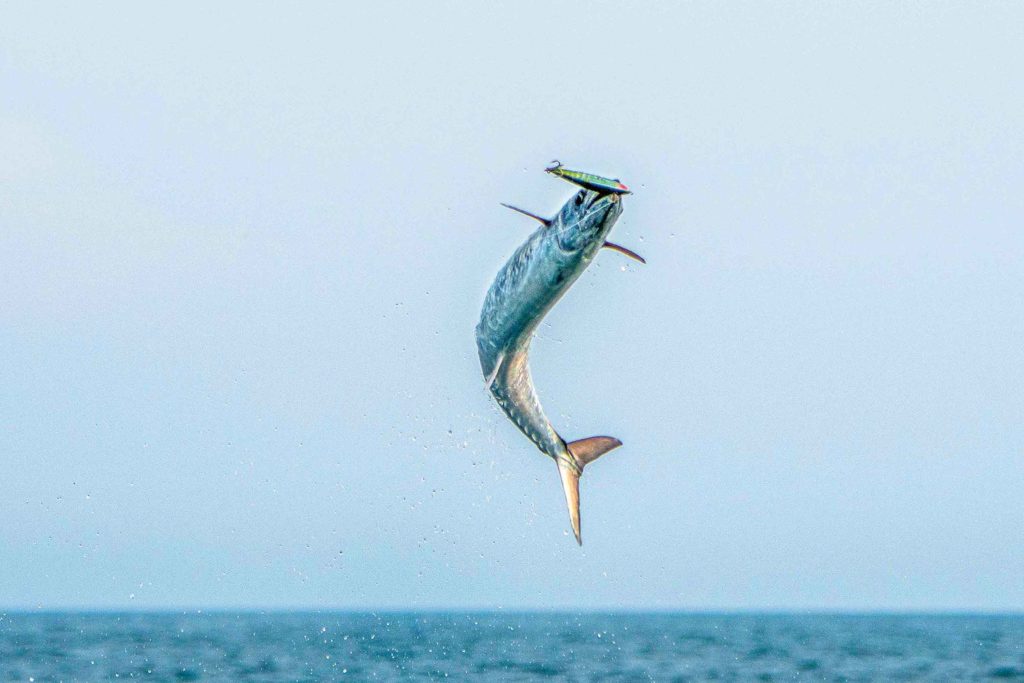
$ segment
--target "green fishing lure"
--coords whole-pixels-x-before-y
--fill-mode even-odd
[[[550,167],[546,168],[547,172],[562,178],[586,189],[595,191],[599,193],[630,194],[630,190],[617,179],[611,179],[593,174],[576,171],[564,168],[559,161],[555,160]]]

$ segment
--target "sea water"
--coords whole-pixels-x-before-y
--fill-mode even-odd
[[[1024,616],[946,615],[574,614],[538,613],[189,613],[0,613],[0,681],[232,681],[453,680],[512,681],[544,680],[589,681],[949,681],[1024,679]]]

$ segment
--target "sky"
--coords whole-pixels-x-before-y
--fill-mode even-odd
[[[385,3],[6,5],[0,30],[0,609],[343,609],[1024,610],[1024,191],[1023,6],[1013,3],[513,3]],[[608,433],[626,444],[587,469],[582,481],[583,548],[571,537],[556,468],[495,407],[484,389],[472,332],[490,279],[535,226],[500,201],[551,215],[574,189],[542,171],[556,157],[568,166],[623,179],[634,190],[610,238],[647,257],[646,267],[606,250],[547,317],[533,343],[533,376],[551,422],[567,440]]]

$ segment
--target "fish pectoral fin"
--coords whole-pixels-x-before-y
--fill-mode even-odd
[[[638,254],[627,248],[611,242],[605,241],[602,246],[619,252],[644,264],[646,264],[646,260]]]
[[[502,352],[498,357],[494,367],[491,373],[485,380],[485,389],[490,390],[500,370],[505,356]]]
[[[594,436],[567,443],[567,448],[572,455],[580,465],[581,469],[604,454],[622,445],[621,441],[613,437],[605,436]]]
[[[501,205],[525,215],[538,221],[549,228],[552,222],[550,219],[546,219],[538,215],[520,208],[507,204],[501,202]]]

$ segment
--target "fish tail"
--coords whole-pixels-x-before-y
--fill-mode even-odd
[[[585,466],[602,455],[620,446],[622,442],[615,438],[606,436],[595,436],[567,443],[566,447],[571,458],[572,462],[567,459],[556,458],[571,523],[577,543],[582,546],[581,534],[580,515],[579,479]]]

